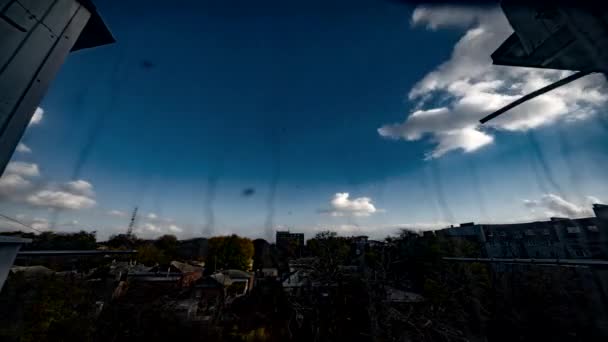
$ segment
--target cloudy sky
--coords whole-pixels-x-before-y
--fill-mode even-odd
[[[125,231],[134,207],[139,207],[135,232],[147,238],[169,233],[182,237],[234,233],[255,237],[271,237],[277,228],[305,232],[309,238],[316,230],[331,229],[344,234],[367,234],[378,238],[402,228],[429,229],[460,222],[516,222],[556,216],[591,216],[591,204],[608,200],[605,167],[608,161],[606,101],[608,93],[602,76],[589,76],[523,105],[481,127],[477,120],[526,93],[569,75],[565,72],[491,66],[490,55],[512,31],[499,8],[407,7],[395,1],[360,0],[339,2],[305,1],[286,2],[202,1],[178,6],[165,1],[98,2],[99,10],[117,39],[116,44],[71,54],[37,111],[0,182],[0,212],[40,230],[96,230],[100,239]],[[18,225],[3,220],[1,230],[17,229]]]

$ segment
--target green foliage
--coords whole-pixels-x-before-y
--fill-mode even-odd
[[[158,249],[163,251],[166,255],[172,258],[174,258],[176,253],[178,240],[177,240],[176,236],[172,235],[163,235],[156,240],[154,244]]]
[[[307,245],[313,256],[318,257],[317,275],[321,281],[334,281],[339,274],[339,266],[345,264],[348,258],[350,251],[350,244],[349,240],[343,237],[339,237],[335,232],[327,231],[316,233],[314,238],[307,241]]]
[[[38,278],[26,277],[20,273],[10,276],[2,292],[0,304],[2,311],[0,318],[0,340],[5,341],[92,341],[94,337],[95,315],[95,299],[92,291],[85,282],[76,277],[68,276],[46,276]]]
[[[206,261],[206,265],[213,269],[217,267],[217,269],[238,269],[248,271],[251,267],[252,260],[254,253],[254,249],[253,242],[247,238],[243,238],[233,234],[230,236],[226,236],[214,237],[209,239],[209,253]]]
[[[338,265],[343,263],[347,257],[350,251],[350,244],[347,238],[337,236],[337,233],[329,231],[318,232],[313,239],[308,240],[307,245],[314,256],[316,256],[325,259],[333,265]]]
[[[105,244],[109,247],[113,249],[131,249],[135,248],[143,242],[133,235],[121,234],[116,235],[112,235]]]
[[[158,248],[153,244],[149,243],[138,247],[137,254],[137,261],[143,264],[148,266],[152,266],[158,264],[165,264],[171,261],[169,256],[166,255],[163,251]]]

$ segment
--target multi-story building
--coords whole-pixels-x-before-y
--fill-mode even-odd
[[[449,237],[457,237],[475,241],[481,244],[483,253],[488,257],[503,258],[608,258],[608,205],[594,204],[595,217],[571,219],[567,218],[552,218],[547,221],[541,221],[511,224],[478,224],[470,223],[462,224],[458,227],[451,227],[438,231],[437,234]]]

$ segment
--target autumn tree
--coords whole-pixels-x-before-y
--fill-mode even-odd
[[[253,256],[254,254],[254,247],[253,242],[249,239],[234,235],[226,236],[213,237],[209,239],[209,253],[206,262],[207,266],[213,269],[231,269],[250,270]]]

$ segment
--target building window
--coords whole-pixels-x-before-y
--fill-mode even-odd
[[[546,228],[542,230],[542,234],[545,235],[550,235],[550,233],[549,229],[546,229]]]
[[[507,235],[505,231],[501,231],[499,234],[500,237],[506,237]]]
[[[576,234],[580,233],[580,228],[577,226],[568,226],[566,229],[568,234]]]
[[[525,235],[530,236],[534,236],[535,234],[533,230],[532,229],[528,229],[525,231]]]
[[[592,232],[599,232],[598,227],[595,225],[590,225],[586,227],[588,228],[587,229]]]

